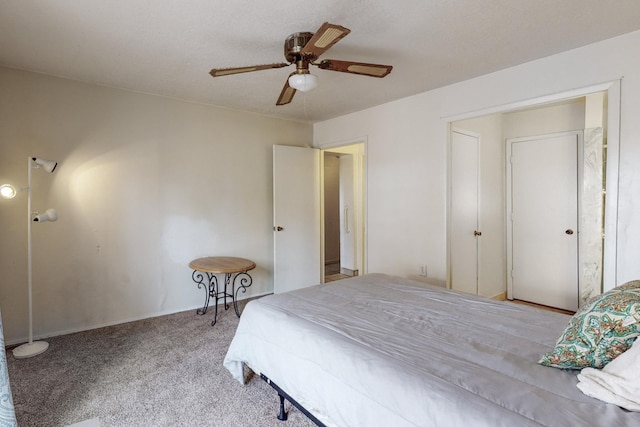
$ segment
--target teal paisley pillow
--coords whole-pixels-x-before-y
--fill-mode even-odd
[[[585,367],[601,368],[628,349],[640,334],[640,280],[627,283],[589,300],[576,312],[559,338],[552,352],[542,356],[538,363],[545,366],[569,369],[581,369]]]

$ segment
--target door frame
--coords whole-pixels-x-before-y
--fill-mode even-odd
[[[321,147],[316,147],[320,149],[320,183],[321,187],[320,191],[321,231],[320,237],[321,249],[321,275],[322,283],[325,282],[324,270],[325,256],[325,244],[324,240],[325,232],[325,220],[324,211],[325,207],[324,194],[324,185],[325,181],[324,170],[324,152],[331,152],[349,154],[355,154],[349,148],[355,146],[362,145],[362,151],[360,156],[354,156],[354,166],[357,166],[360,171],[358,175],[359,181],[354,183],[359,190],[360,194],[355,196],[359,201],[361,208],[357,210],[362,213],[358,217],[358,231],[360,238],[358,263],[359,267],[359,276],[368,273],[368,253],[367,249],[368,245],[368,228],[367,213],[368,199],[367,195],[368,191],[367,160],[367,137],[363,137],[335,143],[325,144]]]
[[[605,202],[605,217],[604,222],[605,236],[603,248],[604,253],[602,266],[603,270],[603,276],[602,293],[617,286],[617,259],[619,176],[620,150],[621,102],[621,79],[615,80],[541,96],[464,113],[441,117],[448,140],[447,146],[450,146],[451,130],[454,122],[497,113],[504,113],[522,108],[538,106],[599,92],[606,92],[608,97],[607,126],[607,157],[606,168],[607,196]],[[447,276],[447,286],[450,287],[450,278]],[[447,235],[448,236],[450,224],[447,224]],[[447,246],[450,242],[447,237]],[[447,258],[447,268],[449,262]]]
[[[576,159],[577,165],[576,188],[577,192],[576,196],[577,204],[576,242],[577,262],[576,304],[579,304],[581,284],[581,274],[582,258],[580,250],[581,226],[579,219],[582,218],[582,197],[579,197],[583,192],[584,158],[584,133],[581,129],[577,131],[567,131],[541,135],[517,137],[505,139],[505,222],[506,228],[505,232],[506,246],[506,265],[507,299],[513,299],[513,242],[512,209],[513,204],[512,195],[512,164],[511,160],[513,145],[515,143],[526,141],[532,141],[550,138],[575,135],[577,139],[577,148]]]

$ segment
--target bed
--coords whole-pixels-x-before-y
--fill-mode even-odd
[[[9,380],[3,332],[1,314],[0,315],[0,343],[1,347],[0,358],[0,426],[13,427],[17,425]]]
[[[576,387],[578,371],[546,367],[537,363],[542,354],[551,350],[571,316],[512,303],[482,298],[383,274],[370,274],[286,293],[268,296],[248,303],[223,363],[237,381],[246,382],[246,367],[266,380],[282,395],[306,411],[317,424],[329,426],[583,426],[597,425],[640,426],[640,414],[588,397]]]

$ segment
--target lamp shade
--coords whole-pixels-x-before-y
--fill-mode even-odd
[[[53,222],[57,220],[58,218],[57,211],[52,208],[48,208],[44,214],[37,214],[33,219],[34,222],[44,222],[49,221]]]
[[[50,160],[43,159],[41,158],[33,157],[32,159],[37,165],[41,166],[49,173],[53,173],[57,165],[57,162]]]
[[[307,73],[301,74],[294,74],[290,76],[288,80],[289,86],[297,90],[304,92],[310,91],[318,86],[318,77],[315,75]]]
[[[11,199],[15,197],[17,193],[17,191],[15,187],[9,184],[2,184],[4,185],[0,185],[0,197],[7,199]]]

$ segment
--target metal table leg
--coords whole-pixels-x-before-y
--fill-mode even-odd
[[[220,300],[224,301],[225,310],[229,310],[229,303],[226,298],[231,298],[236,315],[240,318],[240,314],[237,304],[237,296],[239,291],[245,292],[248,287],[252,285],[252,277],[246,272],[236,273],[232,280],[232,273],[225,273],[223,286],[221,290],[215,273],[204,273],[195,269],[192,274],[193,281],[197,284],[199,289],[205,288],[205,301],[202,308],[197,309],[196,314],[201,315],[206,314],[211,299],[213,299],[214,307],[214,315],[211,323],[212,327],[217,322],[218,304]]]

